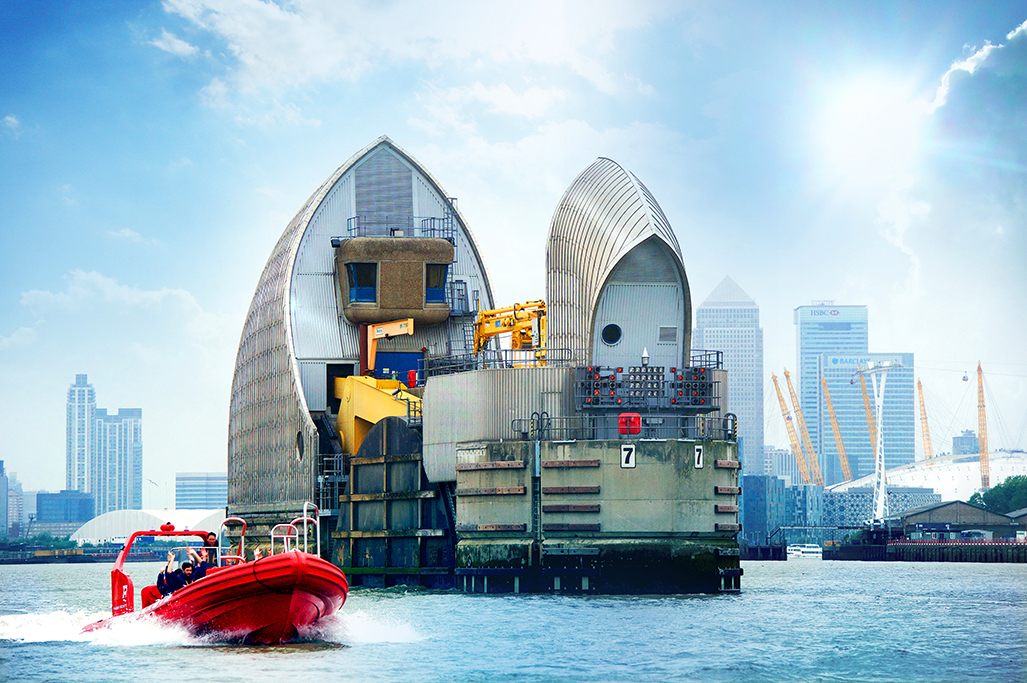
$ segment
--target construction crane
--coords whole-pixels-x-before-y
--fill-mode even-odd
[[[544,300],[536,300],[499,309],[481,310],[474,324],[474,354],[482,351],[493,337],[511,332],[511,350],[536,350],[535,358],[544,363],[546,338],[546,306]]]
[[[859,373],[859,377],[866,416],[869,438],[870,436],[871,451],[873,451],[877,442],[876,429],[876,421],[873,408],[871,405],[866,384],[864,375],[861,368]]]
[[[821,473],[818,460],[811,441],[791,379],[787,369],[784,369],[784,374],[794,409],[806,457],[810,468],[813,481],[817,486],[823,486],[824,482]]]
[[[840,430],[835,413],[825,377],[821,377],[822,385],[827,409],[830,417],[835,441],[842,470],[844,481],[850,481],[852,477]]]
[[[772,374],[772,378],[778,397],[783,418],[785,422],[794,457],[798,466],[803,483],[807,485],[812,483],[808,470],[805,458],[802,452],[799,440],[796,434],[791,416],[789,412],[777,379],[776,375]]]
[[[921,382],[918,377],[917,383],[920,411],[921,427],[924,450],[924,459],[929,460],[933,458],[933,451],[929,429],[927,416],[923,394]]]
[[[987,423],[986,419],[982,365],[979,361],[977,370],[978,382],[978,405],[979,439],[980,466],[982,486],[982,490],[988,490],[990,487],[990,465],[988,455]]]

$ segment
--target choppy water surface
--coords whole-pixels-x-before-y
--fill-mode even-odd
[[[744,564],[743,593],[729,596],[618,597],[531,596],[479,596],[415,590],[354,590],[343,610],[304,642],[276,647],[243,647],[195,640],[176,628],[145,623],[82,636],[80,626],[109,615],[109,567],[101,565],[0,566],[0,680],[107,681],[258,681],[307,676],[307,680],[466,681],[971,681],[1027,681],[1027,565],[824,562],[817,559]],[[128,569],[139,585],[159,571],[158,564],[133,564]]]

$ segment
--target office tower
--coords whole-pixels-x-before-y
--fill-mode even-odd
[[[824,472],[823,441],[831,438],[829,416],[820,414],[822,395],[818,365],[822,354],[846,355],[850,356],[865,355],[868,351],[868,314],[866,306],[836,306],[829,300],[795,308],[794,315],[797,337],[797,389],[802,413],[814,448],[818,456],[821,472]],[[821,424],[828,424],[828,432],[824,435]],[[825,477],[825,483],[830,484],[836,481]]]
[[[97,408],[95,391],[85,374],[79,374],[68,392],[67,413],[67,490],[93,494],[96,515],[120,509],[142,509],[142,464],[141,409],[119,409],[117,414],[109,414],[106,409]]]
[[[177,473],[176,478],[176,488],[175,509],[211,509],[224,508],[227,504],[227,473]]]
[[[764,475],[763,450],[763,331],[760,326],[758,305],[729,277],[725,277],[709,296],[696,310],[696,323],[693,333],[693,349],[724,351],[724,367],[728,374],[728,406],[721,412],[732,412],[737,416],[740,453],[745,475]]]
[[[89,462],[95,424],[96,401],[94,387],[88,383],[87,374],[77,374],[75,382],[68,390],[67,404],[66,489],[88,492],[93,488]]]
[[[116,510],[142,508],[142,460],[141,409],[119,409],[117,414],[108,414],[107,410],[98,408],[95,412],[95,433],[93,455],[93,467],[98,483],[91,492],[94,496],[97,515]]]
[[[837,355],[825,353],[818,358],[818,375],[825,378],[852,476],[857,478],[874,473],[874,445],[871,441],[861,387],[858,376],[854,376],[858,369],[887,364],[892,366],[885,379],[883,405],[884,462],[887,469],[914,462],[915,453],[915,386],[914,355],[910,353],[871,353],[856,355]],[[826,401],[821,388],[818,406],[820,438],[818,453],[826,484],[836,483],[844,480]],[[865,376],[870,407],[875,410],[873,378]]]

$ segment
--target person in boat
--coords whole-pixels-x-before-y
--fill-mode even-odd
[[[204,539],[204,547],[208,554],[208,561],[210,566],[218,566],[218,542],[217,535],[213,532],[209,532]]]
[[[204,577],[209,567],[208,560],[208,554],[205,546],[198,551],[188,547],[187,552],[189,556],[193,561],[192,563],[187,562],[183,564],[183,572],[185,572],[185,567],[190,564],[190,570],[186,577],[186,583],[191,583]]]
[[[183,564],[181,569],[173,570],[172,567],[175,556],[174,551],[168,551],[167,556],[167,564],[157,577],[157,588],[161,595],[165,596],[170,594],[182,587],[188,583],[184,575],[184,569],[188,566],[191,574],[191,566],[188,562]]]
[[[253,555],[253,560],[254,562],[262,558],[263,557],[261,548],[259,546],[254,548]]]

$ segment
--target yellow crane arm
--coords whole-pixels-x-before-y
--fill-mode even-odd
[[[929,460],[933,458],[933,450],[924,399],[921,382],[918,377],[917,385],[919,400],[921,427],[924,450],[924,454],[925,460]]]
[[[983,376],[981,364],[979,362],[977,370],[978,380],[978,404],[979,438],[980,469],[981,473],[982,489],[986,490],[990,488],[990,466],[988,454],[987,422],[986,419]]]
[[[824,486],[818,459],[814,450],[801,410],[800,405],[793,387],[788,371],[785,369],[784,374],[789,391],[800,433],[804,449],[814,483],[820,486]]]
[[[870,401],[864,375],[863,376],[862,371],[859,375],[869,435],[872,454],[876,451],[877,438],[876,433],[876,421],[874,415],[874,411]]]
[[[367,334],[367,363],[372,375],[375,367],[377,343],[379,339],[403,335],[414,335],[414,322],[413,318],[407,318],[389,322],[368,325]]]
[[[784,398],[776,376],[772,373],[772,378],[777,394],[782,414],[787,430],[794,457],[798,466],[803,483],[808,485],[812,483],[796,432]]]
[[[826,405],[831,421],[834,437],[843,474],[844,481],[850,481],[852,477],[841,434],[826,381],[826,377],[822,377],[821,380],[824,392]]]
[[[511,333],[511,349],[545,349],[546,325],[546,309],[544,300],[535,300],[498,309],[484,310],[479,313],[474,325],[474,352],[478,353],[485,348],[491,338],[506,333]]]

